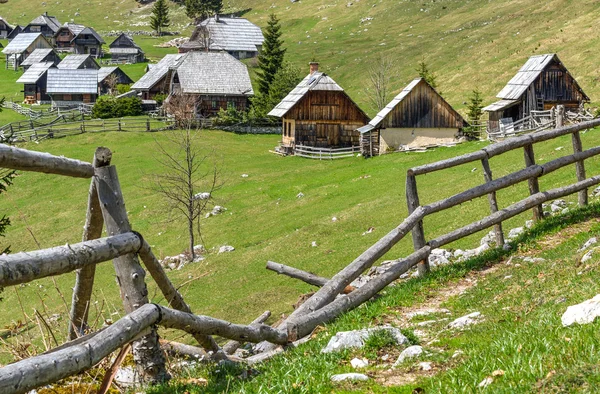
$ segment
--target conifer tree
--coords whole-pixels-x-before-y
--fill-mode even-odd
[[[8,186],[12,185],[12,179],[16,176],[15,171],[9,170],[0,169],[0,194],[6,191]],[[3,237],[8,226],[10,226],[10,219],[6,215],[2,214],[0,218],[0,237]],[[0,143],[10,143],[10,135],[6,136],[0,135]],[[0,254],[9,253],[10,251],[10,246],[0,246]],[[3,96],[0,100],[0,113],[2,110],[2,106],[5,100]]]
[[[275,75],[279,70],[283,64],[284,56],[286,50],[282,47],[283,41],[280,39],[282,34],[279,20],[273,12],[269,17],[269,21],[265,30],[264,39],[262,50],[258,57],[258,62],[260,70],[258,73],[259,92],[264,96],[268,96],[271,84],[273,82]]]
[[[170,25],[169,10],[166,0],[157,0],[152,9],[152,15],[150,21],[150,25],[153,30],[156,31],[159,36],[161,36],[164,28],[166,28]]]
[[[189,18],[194,19],[196,24],[200,23],[203,20],[213,15],[217,15],[221,12],[223,7],[222,0],[185,0],[186,14]]]
[[[483,107],[482,102],[483,104],[483,99],[481,96],[481,92],[477,89],[473,90],[467,106],[468,113],[467,111],[468,120],[473,121],[479,121],[483,113],[482,109]]]
[[[437,80],[436,82],[437,76],[431,71],[430,71],[427,65],[423,59],[419,64],[417,69],[416,70],[421,78],[423,78],[432,88],[436,89],[437,87]],[[438,93],[441,95],[440,91]]]

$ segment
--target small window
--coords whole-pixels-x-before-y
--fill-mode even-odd
[[[211,105],[212,108],[214,109],[218,108],[218,104],[216,100],[212,100]]]

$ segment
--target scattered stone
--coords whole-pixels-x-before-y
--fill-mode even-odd
[[[355,381],[366,381],[370,378],[366,375],[358,373],[347,373],[345,374],[338,374],[331,376],[331,381],[334,382]]]
[[[527,220],[525,223],[525,227],[529,229],[531,229],[533,227],[534,223],[534,221],[532,220]]]
[[[535,257],[531,257],[527,256],[522,259],[523,262],[535,263],[539,263],[547,261],[543,258]]]
[[[493,383],[493,378],[490,376],[488,376],[482,381],[478,384],[478,387],[482,387],[482,388],[486,387],[492,383]]]
[[[316,241],[312,241],[311,246],[313,247],[317,247],[317,242]]]
[[[510,230],[507,239],[510,241],[514,240],[524,232],[524,227],[518,227]]]
[[[448,325],[449,328],[460,329],[466,328],[468,326],[472,325],[477,324],[477,322],[476,318],[480,317],[481,313],[479,312],[473,312],[473,313],[466,315],[456,319]]]
[[[489,244],[495,244],[496,242],[495,232],[496,231],[492,230],[489,232],[480,240],[480,245]]]
[[[411,312],[405,314],[405,316],[409,319],[411,319],[418,316],[426,316],[431,314],[442,313],[448,314],[452,313],[447,309],[431,308],[426,308],[428,309],[424,309]]]
[[[456,350],[451,357],[452,358],[456,358],[464,354],[464,352],[460,350]]]
[[[397,366],[407,360],[413,358],[417,357],[423,353],[423,348],[418,345],[408,346],[405,350],[402,351],[394,365],[395,366]]]
[[[588,324],[593,322],[596,317],[600,316],[600,294],[596,295],[596,296],[577,305],[569,306],[561,318],[562,325],[566,327],[575,323],[582,324]]]
[[[512,275],[508,275],[503,278],[506,280],[513,278],[512,277]]]
[[[212,209],[212,211],[206,214],[205,217],[208,218],[212,216],[215,216],[224,212],[228,210],[227,209],[221,206],[217,205]]]
[[[368,360],[365,358],[361,359],[357,358],[355,358],[350,361],[351,366],[355,369],[358,369],[367,367],[369,364]]]
[[[300,199],[298,198],[303,198],[305,196],[304,193],[301,192],[297,194],[296,197],[296,198]]]
[[[212,195],[208,192],[202,192],[204,193],[199,193],[195,195],[194,194],[193,200],[205,200],[210,198],[211,196]]]
[[[327,353],[336,352],[345,349],[358,348],[362,348],[366,339],[375,332],[383,330],[389,331],[394,338],[397,344],[407,344],[408,340],[401,332],[399,329],[389,326],[381,326],[379,327],[350,331],[337,332],[330,340],[325,348],[322,349],[321,353]]]
[[[389,354],[386,354],[382,356],[381,359],[382,361],[386,361],[388,360],[390,356]]]
[[[206,248],[205,250],[204,246],[199,244],[200,245],[196,245],[193,247],[195,255],[196,254],[201,254],[206,253]]]
[[[471,170],[472,173],[477,171],[477,168],[476,167]]]
[[[555,148],[555,151],[559,151],[563,149],[565,147],[561,146],[558,146],[560,147]]]
[[[119,367],[115,375],[114,381],[121,385],[125,387],[130,387],[136,384],[137,378],[137,374],[133,367],[129,366],[124,367]]]
[[[421,327],[426,326],[433,324],[437,322],[437,320],[426,320],[428,321],[424,321],[417,323],[417,326]]]
[[[249,175],[247,174],[242,174],[241,177],[244,178],[248,178]]]
[[[511,245],[509,243],[505,243],[502,247],[503,250],[506,251],[510,251],[511,249]]]
[[[593,190],[593,191],[591,195],[593,196],[591,197],[596,197],[600,196],[600,186],[599,186],[597,187]]]
[[[578,252],[581,252],[587,249],[591,246],[597,243],[597,239],[596,237],[592,237],[587,241],[585,243],[579,250],[578,248]]]
[[[463,250],[459,249],[458,249],[454,251],[453,256],[455,258],[459,258],[464,255],[465,252]]]
[[[444,249],[437,248],[432,250],[428,258],[429,263],[431,267],[435,267],[439,265],[445,265],[450,263],[450,258],[452,258],[452,253]]]
[[[432,370],[432,362],[420,362],[419,364],[419,368],[424,371],[428,371]]]
[[[332,217],[332,222],[337,222],[338,218],[337,220],[337,217]]]
[[[367,234],[373,233],[372,232],[376,229],[373,227],[369,227],[368,230],[362,233],[363,236]]]
[[[580,261],[581,263],[585,263],[593,258],[592,257],[594,250],[593,248],[592,250],[590,250],[583,255]]]
[[[234,251],[236,249],[232,246],[228,245],[224,245],[219,248],[218,254],[230,252]]]

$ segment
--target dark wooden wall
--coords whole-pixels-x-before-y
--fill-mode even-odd
[[[197,113],[202,116],[209,117],[217,115],[221,109],[226,110],[230,105],[241,111],[246,111],[248,104],[248,98],[243,96],[219,96],[195,95],[197,103]]]
[[[412,90],[387,116],[382,125],[387,128],[460,128],[464,126],[464,121],[440,95],[425,82],[421,81]]]
[[[345,92],[333,91],[310,91],[284,116],[289,119],[301,120],[324,121],[359,121],[365,124],[369,121],[368,117],[364,114],[354,102],[347,96]]]
[[[295,121],[295,132],[294,141],[296,145],[303,145],[317,147],[347,147],[360,145],[360,133],[356,130],[366,124],[362,121],[332,121],[328,122],[310,121]]]
[[[584,96],[579,89],[573,77],[559,64],[555,61],[552,61],[534,82],[534,88],[537,96],[543,98],[545,102],[561,104],[566,104],[573,103],[578,104],[584,101]]]

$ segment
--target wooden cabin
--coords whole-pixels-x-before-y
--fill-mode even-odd
[[[111,58],[111,62],[116,63],[127,63],[132,64],[142,62],[145,60],[145,55],[142,49],[135,43],[133,39],[124,33],[122,33],[109,45]]]
[[[192,34],[189,41],[183,44],[179,48],[179,53],[185,53],[191,51],[207,51],[207,50],[216,52],[225,51],[237,59],[249,58],[258,56],[263,44],[264,37],[260,28],[251,22],[244,18],[215,16],[206,19],[198,25]]]
[[[136,82],[130,88],[140,94],[142,100],[149,100],[154,98],[158,94],[169,94],[171,85],[171,78],[172,72],[171,67],[175,65],[184,55],[182,54],[168,54],[156,64],[148,68],[148,71]]]
[[[54,44],[54,38],[61,26],[60,22],[59,22],[55,16],[50,16],[46,11],[43,14],[37,17],[33,20],[26,26],[22,29],[24,33],[41,33],[50,43]]]
[[[24,84],[24,101],[28,103],[48,104],[51,100],[50,96],[47,93],[47,71],[51,68],[55,67],[55,63],[51,61],[49,62],[37,62],[29,66],[27,70],[16,82]]]
[[[21,62],[20,66],[23,67],[24,71],[27,71],[29,67],[37,63],[47,63],[49,62],[55,65],[59,64],[61,61],[60,57],[56,51],[52,48],[44,48],[40,49],[35,49],[25,60]]]
[[[71,43],[75,54],[88,54],[94,58],[99,58],[103,56],[102,45],[106,43],[102,38],[92,27],[86,27],[77,34]]]
[[[372,156],[391,151],[396,151],[404,147],[412,148],[439,144],[454,141],[462,128],[467,125],[461,115],[456,111],[422,78],[417,78],[408,85],[383,109],[365,126],[358,129],[361,135],[361,151],[364,157]]]
[[[369,118],[338,84],[326,74],[318,71],[318,63],[310,62],[310,72],[268,115],[282,118],[282,149],[290,154],[297,145],[328,148],[358,146],[360,141],[360,135],[357,129],[368,122]]]
[[[531,56],[519,71],[497,95],[500,100],[482,109],[489,113],[488,131],[500,129],[500,120],[513,122],[528,117],[532,111],[539,111],[548,110],[560,104],[564,105],[566,109],[576,110],[582,105],[590,100],[560,60],[556,54]]]
[[[113,94],[115,89],[117,85],[125,85],[132,84],[133,80],[122,70],[116,66],[111,67],[103,67],[98,70],[98,82],[99,92],[101,95],[106,94]]]
[[[250,97],[254,94],[247,66],[225,52],[199,52],[193,51],[185,54],[172,68],[171,86],[169,99],[173,96],[183,95],[195,98],[196,116],[205,117],[211,117],[217,115],[220,110],[233,107],[240,111],[245,111],[248,106]]]
[[[72,107],[82,103],[94,103],[98,96],[98,70],[94,69],[70,69],[50,68],[47,73],[47,94],[50,96],[53,107]]]
[[[17,24],[7,36],[6,39],[10,42],[19,34],[23,31],[23,27]]]
[[[73,41],[78,34],[85,29],[84,25],[77,24],[69,22],[67,22],[61,26],[54,36],[56,49],[61,52],[74,52],[74,48]]]
[[[6,39],[10,34],[13,30],[13,28],[4,18],[0,17],[0,39]]]
[[[61,62],[56,66],[60,69],[92,69],[96,70],[100,69],[100,65],[96,62],[92,56],[88,54],[71,54],[63,58]]]
[[[52,46],[41,33],[20,33],[1,51],[6,57],[6,67],[7,69],[11,68],[17,71],[22,62],[37,49],[51,49]]]

